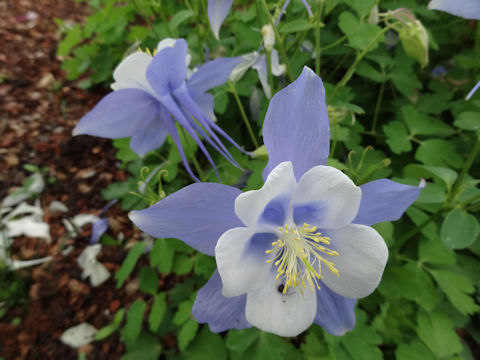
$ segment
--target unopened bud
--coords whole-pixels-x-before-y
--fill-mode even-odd
[[[268,50],[272,50],[275,44],[275,34],[272,25],[268,24],[263,26],[261,31],[264,43],[265,48]]]
[[[425,28],[422,23],[418,20],[416,20],[415,23],[408,23],[404,26],[402,28],[399,34],[400,39],[403,47],[408,56],[414,59],[420,63],[423,68],[428,64],[429,60],[428,51],[429,45],[429,38]]]
[[[414,59],[420,63],[422,67],[425,67],[429,61],[428,51],[429,47],[429,36],[423,24],[408,10],[401,8],[388,13],[387,18],[395,19],[400,22],[396,24],[389,24],[394,30],[398,32],[400,40],[404,49],[408,56]]]

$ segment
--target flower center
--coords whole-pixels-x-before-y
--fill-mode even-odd
[[[300,291],[303,295],[303,289],[307,289],[307,283],[311,291],[314,291],[315,287],[320,290],[320,286],[318,280],[323,278],[322,271],[322,264],[326,266],[334,275],[341,276],[333,263],[321,255],[336,256],[340,255],[337,251],[331,250],[323,245],[330,245],[331,239],[317,232],[317,227],[304,223],[302,227],[283,225],[285,226],[279,228],[282,234],[276,241],[272,242],[272,248],[266,251],[267,254],[274,254],[272,258],[266,261],[274,264],[277,269],[277,273],[275,281],[282,280],[282,284],[278,288],[281,293],[286,294],[289,287],[295,287],[301,284]]]

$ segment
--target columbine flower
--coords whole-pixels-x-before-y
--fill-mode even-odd
[[[229,78],[230,81],[236,82],[241,79],[248,69],[252,68],[257,71],[261,85],[267,98],[271,99],[271,89],[268,80],[268,66],[266,56],[265,54],[261,54],[256,51],[242,55],[242,60],[233,70]],[[286,67],[284,64],[280,64],[279,61],[278,53],[274,48],[271,53],[271,70],[273,75],[278,76],[282,75],[285,71]]]
[[[443,11],[451,14],[457,16],[462,17],[468,19],[475,19],[480,20],[480,1],[476,0],[431,0],[428,5],[428,8],[431,9]]]
[[[233,0],[208,0],[207,13],[210,25],[213,32],[217,41],[219,38],[219,32],[220,28],[228,13],[233,3]]]
[[[233,68],[242,60],[238,58],[223,58],[210,61],[203,65],[186,81],[188,60],[187,43],[182,39],[166,39],[160,42],[154,55],[138,51],[125,58],[118,66],[113,75],[115,82],[111,85],[114,91],[101,100],[94,109],[84,116],[73,130],[74,135],[86,134],[108,138],[116,138],[131,137],[130,146],[138,155],[142,156],[162,145],[167,135],[171,135],[179,151],[188,173],[197,180],[187,162],[176,127],[177,121],[194,140],[212,165],[216,169],[210,156],[200,138],[202,138],[234,164],[237,164],[218,137],[215,131],[241,150],[231,138],[211,120],[207,114],[213,114],[213,96],[205,91],[226,82]]]
[[[264,171],[265,184],[261,189],[244,193],[235,188],[219,184],[207,183],[190,185],[171,195],[146,210],[132,212],[130,218],[142,230],[156,237],[177,237],[199,251],[216,257],[218,269],[204,287],[198,292],[192,312],[199,322],[208,323],[212,331],[253,326],[283,336],[296,336],[315,322],[334,335],[340,335],[353,328],[355,299],[369,295],[379,283],[388,255],[387,248],[382,238],[370,225],[380,222],[398,219],[419,194],[419,187],[403,185],[387,179],[377,180],[358,187],[340,171],[325,165],[329,150],[329,124],[322,80],[306,67],[299,79],[275,95],[271,102],[265,118],[263,133],[270,159]]]

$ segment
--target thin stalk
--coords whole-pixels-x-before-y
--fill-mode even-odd
[[[147,24],[151,29],[156,36],[158,40],[161,40],[162,39],[158,32],[156,30],[154,25],[151,21],[148,16],[148,14],[145,14],[142,8],[137,4],[136,0],[131,0],[131,2],[133,6],[136,10],[143,18]],[[167,25],[167,31],[169,30],[168,27],[168,23],[165,18],[165,20],[164,20]],[[170,36],[174,37],[171,35],[170,35]]]
[[[395,248],[399,250],[406,242],[414,236],[418,234],[422,229],[433,221],[437,219],[443,213],[449,209],[443,208],[441,208],[436,212],[430,215],[426,220],[416,227],[403,235],[403,236],[396,241],[394,247]]]
[[[467,174],[469,169],[473,163],[480,150],[480,136],[478,136],[476,141],[468,157],[466,162],[454,184],[451,192],[448,197],[446,201],[447,206],[451,204],[454,200],[462,184],[463,180]]]
[[[335,41],[321,48],[320,50],[323,51],[327,50],[336,46],[344,42],[347,38],[346,36],[342,36],[342,37]]]
[[[475,43],[475,55],[477,66],[475,69],[475,73],[476,75],[479,73],[479,69],[480,70],[478,65],[480,64],[480,21],[477,21],[477,25]]]
[[[203,182],[206,180],[202,169],[196,158],[195,153],[193,149],[190,144],[189,137],[185,132],[184,128],[180,128],[179,134],[187,148],[185,152],[187,154],[191,153],[191,159],[198,174],[201,181]]]
[[[333,126],[333,134],[331,147],[329,155],[329,158],[333,158],[335,150],[336,150],[337,140],[337,129],[338,125],[336,122]]]
[[[331,71],[327,77],[327,81],[333,78],[335,78],[334,77],[338,71],[343,65],[350,55],[351,51],[348,51],[337,64],[333,70]]]
[[[267,5],[266,0],[261,0],[262,5],[264,9],[264,12],[267,14],[268,20],[274,31],[277,45],[284,63],[285,63],[286,67],[287,76],[290,82],[293,82],[293,75],[291,69],[289,58],[287,56],[286,50],[284,46],[283,39],[283,38],[280,34],[271,15]]]
[[[321,40],[321,35],[322,19],[323,7],[324,3],[322,0],[317,6],[317,10],[315,18],[316,18],[315,25],[315,71],[318,77],[319,75],[320,77],[321,54],[321,46],[320,48]]]
[[[384,91],[385,87],[385,82],[382,82],[376,104],[375,109],[372,125],[371,131],[369,131],[373,134],[375,134],[375,131],[378,118],[379,112],[383,98]]]
[[[230,90],[231,93],[233,94],[240,112],[248,131],[255,148],[258,148],[259,146],[258,142],[251,127],[250,122],[246,114],[245,110],[236,90],[235,85],[233,82],[229,82]]]
[[[354,62],[347,71],[343,77],[337,85],[330,96],[329,96],[327,100],[327,104],[331,103],[338,91],[341,87],[345,86],[352,76],[355,71],[358,64],[365,56],[373,46],[379,39],[389,28],[386,27],[379,32],[370,42],[367,46],[362,52],[358,54]]]

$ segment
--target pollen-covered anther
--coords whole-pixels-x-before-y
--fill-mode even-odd
[[[334,263],[326,259],[323,255],[334,256],[338,256],[339,253],[324,246],[325,245],[330,245],[331,239],[322,235],[321,233],[317,231],[317,227],[304,223],[302,227],[298,227],[294,224],[290,226],[286,224],[282,227],[278,228],[281,235],[277,240],[271,243],[272,248],[264,252],[267,254],[275,254],[266,263],[272,263],[277,269],[277,274],[274,281],[281,280],[283,286],[282,293],[286,294],[289,287],[295,287],[299,286],[299,290],[303,295],[303,289],[309,288],[312,291],[320,288],[318,280],[323,278],[322,271],[322,264],[326,266],[333,274],[340,276],[339,272]]]

